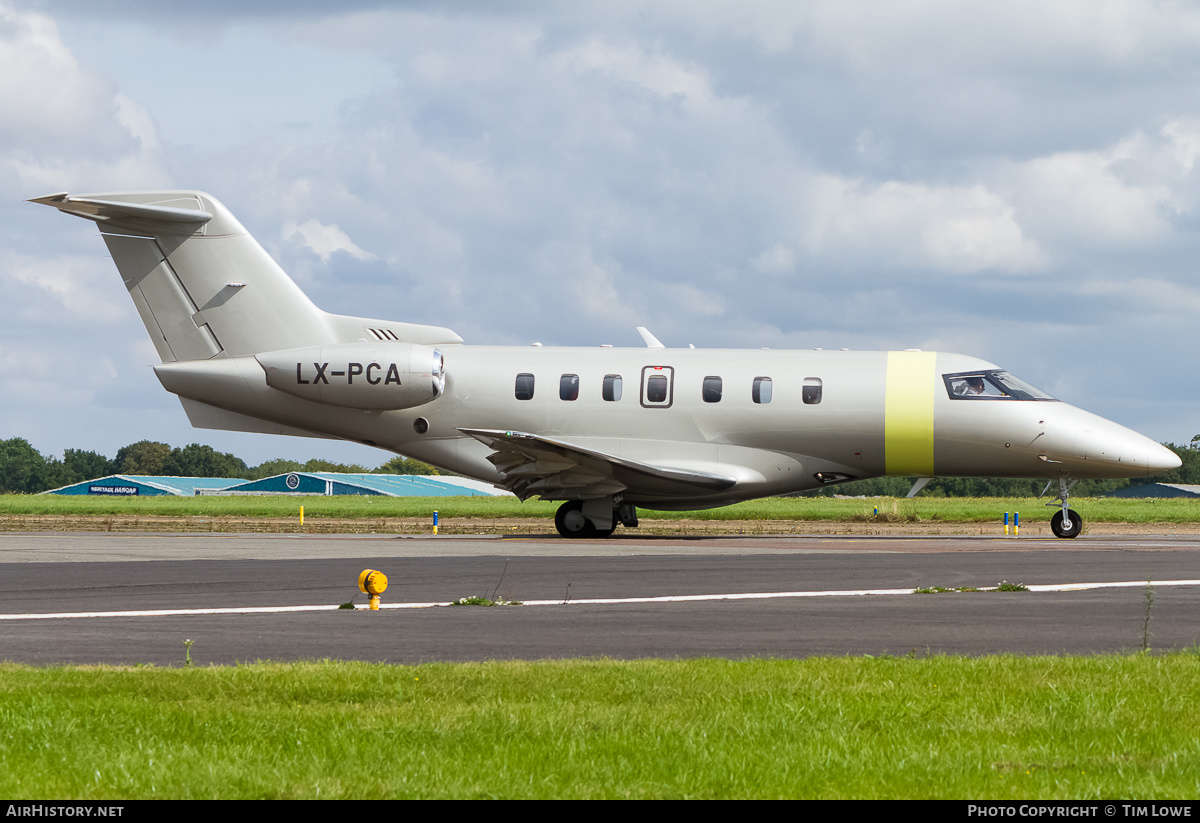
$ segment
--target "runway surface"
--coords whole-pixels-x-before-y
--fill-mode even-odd
[[[29,663],[182,664],[188,639],[194,664],[332,658],[403,663],[577,657],[789,657],[872,654],[1121,652],[1141,648],[1149,608],[1149,644],[1156,649],[1192,647],[1200,635],[1200,535],[1088,536],[1070,542],[1037,538],[805,536],[664,538],[631,536],[593,541],[534,538],[162,534],[0,533],[0,660]],[[364,568],[381,569],[391,580],[380,612],[335,609],[342,602],[366,603],[356,579]],[[1004,581],[1034,586],[1104,584],[1108,587],[1066,591],[910,594],[915,587],[990,587]],[[469,594],[520,600],[530,605],[498,608],[435,606]],[[231,613],[162,613],[188,610],[235,610]]]

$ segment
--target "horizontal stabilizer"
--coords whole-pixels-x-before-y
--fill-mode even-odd
[[[521,432],[464,428],[460,431],[473,437],[494,450],[489,459],[503,476],[503,486],[522,499],[540,495],[546,499],[586,499],[613,495],[625,492],[644,498],[677,494],[682,491],[721,491],[734,486],[738,479],[725,473],[672,468],[631,460],[557,439]]]
[[[192,234],[211,220],[214,214],[197,208],[183,208],[71,196],[67,193],[58,193],[31,199],[30,202],[52,206],[65,213],[89,219],[101,224],[106,231],[122,230],[150,236],[160,234]],[[190,201],[199,205],[194,197]]]

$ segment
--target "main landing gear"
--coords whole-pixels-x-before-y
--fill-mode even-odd
[[[582,501],[578,500],[568,501],[561,505],[555,514],[555,526],[561,536],[569,538],[585,538],[608,537],[613,533],[617,522],[628,527],[636,527],[638,523],[635,506],[628,504],[618,504],[614,497]]]
[[[1076,481],[1070,481],[1063,476],[1059,480],[1059,490],[1058,499],[1061,503],[1061,510],[1053,515],[1050,522],[1051,530],[1057,538],[1075,538],[1081,533],[1083,526],[1083,518],[1076,512],[1072,512],[1069,507],[1069,493]],[[1048,503],[1050,507],[1060,503]]]

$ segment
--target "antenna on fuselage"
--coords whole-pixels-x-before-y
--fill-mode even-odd
[[[645,342],[648,348],[666,348],[664,344],[659,341],[646,327],[638,326],[637,330]]]

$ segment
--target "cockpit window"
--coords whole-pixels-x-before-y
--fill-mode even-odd
[[[951,399],[1029,400],[1057,400],[1054,397],[1002,370],[984,370],[976,372],[967,372],[942,375]]]

